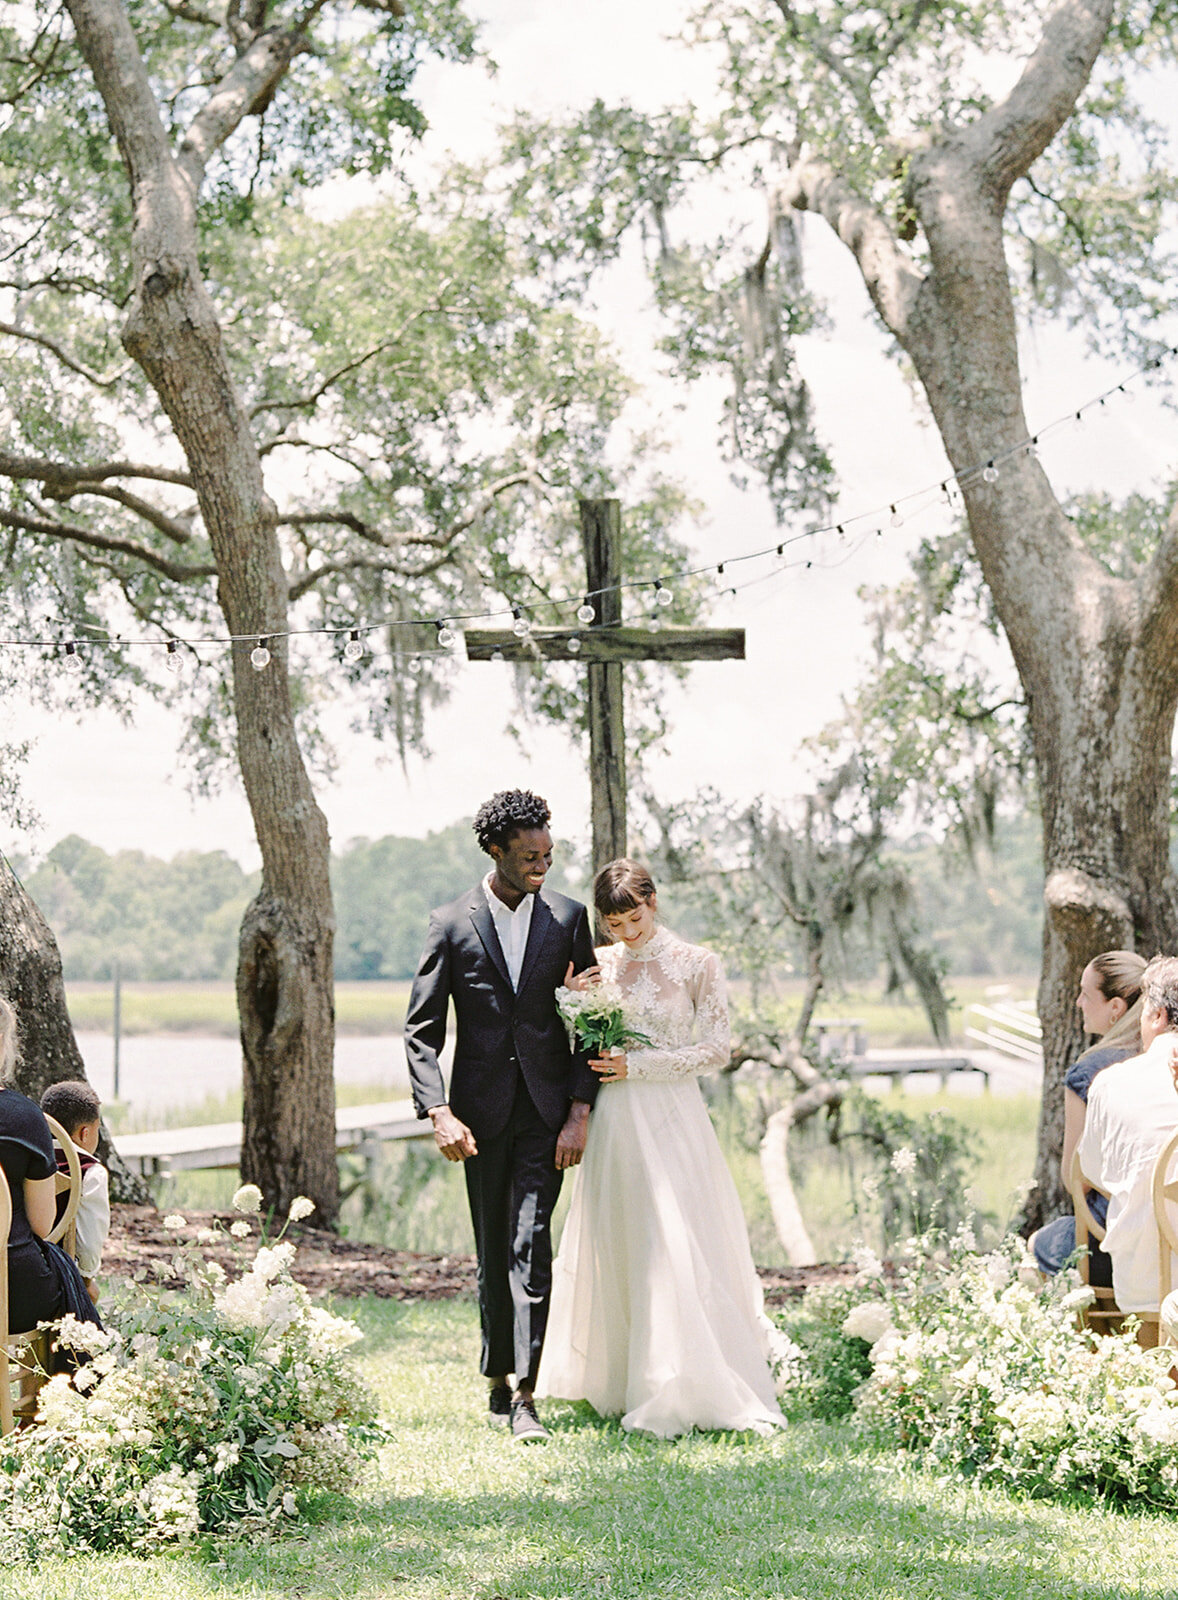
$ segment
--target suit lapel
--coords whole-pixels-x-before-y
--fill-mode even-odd
[[[540,893],[535,893],[529,933],[520,974],[518,989],[521,992],[529,978],[534,963],[555,921],[551,912]]]
[[[471,904],[471,920],[489,956],[508,989],[513,990],[503,951],[485,895],[480,887]]]

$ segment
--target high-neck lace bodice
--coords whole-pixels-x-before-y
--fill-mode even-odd
[[[721,1068],[729,1061],[730,1042],[725,980],[721,962],[713,952],[681,940],[667,929],[658,928],[650,940],[634,952],[619,943],[597,951],[604,978],[617,984],[624,997],[628,1020],[653,1043],[627,1050],[629,1080],[662,1081],[690,1077]]]

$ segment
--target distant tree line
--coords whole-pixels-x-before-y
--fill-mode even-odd
[[[134,849],[110,853],[74,834],[55,845],[37,865],[16,860],[16,869],[57,935],[68,980],[110,980],[116,960],[123,979],[147,981],[228,980],[234,976],[240,919],[259,882],[226,852],[183,851],[168,862]],[[488,865],[465,820],[423,837],[354,838],[331,858],[337,925],[334,972],[340,980],[404,979],[413,975],[431,908],[455,897],[481,877]],[[1036,968],[1041,934],[1041,873],[1037,826],[1030,820],[1000,825],[993,847],[971,872],[947,873],[942,849],[919,839],[897,849],[918,890],[920,921],[947,971],[960,974],[1031,972]],[[702,933],[691,906],[669,886],[663,901],[668,920],[689,937]],[[575,860],[558,861],[550,881],[584,898],[585,889]],[[868,976],[875,959],[863,951],[863,976]]]

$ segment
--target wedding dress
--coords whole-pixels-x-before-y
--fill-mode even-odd
[[[726,1064],[730,1050],[724,975],[718,957],[660,928],[634,952],[619,943],[598,952],[604,980],[616,983],[624,995],[628,1022],[653,1042],[627,1051],[628,1077],[600,1088],[554,1272],[551,1312],[539,1376],[538,1394],[589,1401],[600,1414],[621,1417],[622,1426],[670,1438],[694,1428],[768,1431],[782,1421],[766,1356],[761,1296],[741,1207],[699,1088],[697,1076]]]

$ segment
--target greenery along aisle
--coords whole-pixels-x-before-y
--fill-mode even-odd
[[[800,1312],[781,1319],[800,1345],[791,1385],[798,1407],[828,1417],[855,1411],[896,1442],[970,1475],[1033,1494],[1129,1500],[1178,1512],[1178,1391],[1171,1375],[1174,1349],[1140,1350],[1132,1331],[1098,1337],[1078,1326],[1077,1314],[1094,1296],[1070,1271],[1044,1285],[1019,1238],[988,1254],[979,1254],[969,1229],[961,1229],[944,1248],[924,1238],[894,1278],[884,1278],[879,1262],[864,1251],[858,1285],[811,1292]],[[1163,1305],[1163,1328],[1173,1333],[1171,1311],[1178,1308],[1178,1296]]]
[[[373,1399],[342,1352],[361,1336],[355,1325],[311,1304],[306,1291],[289,1277],[295,1247],[280,1235],[259,1247],[250,1268],[234,1278],[192,1246],[156,1263],[162,1276],[181,1275],[179,1291],[135,1281],[120,1288],[105,1330],[65,1317],[59,1343],[85,1355],[77,1374],[52,1377],[38,1398],[42,1425],[0,1441],[0,1554],[10,1562],[32,1560],[48,1551],[152,1550],[185,1543],[201,1532],[254,1532],[280,1517],[297,1517],[307,1492],[354,1484],[379,1435]],[[257,1212],[262,1201],[258,1188],[246,1184],[234,1196],[239,1212]],[[299,1221],[314,1209],[309,1200],[295,1199],[289,1220]],[[243,1240],[254,1227],[243,1215],[228,1231]],[[164,1225],[184,1226],[178,1215]],[[206,1244],[220,1237],[210,1228]]]
[[[698,1434],[672,1443],[628,1437],[580,1407],[550,1407],[554,1438],[546,1449],[522,1449],[482,1424],[482,1385],[472,1365],[478,1319],[472,1301],[406,1304],[372,1300],[347,1306],[365,1333],[358,1359],[392,1428],[372,1476],[347,1498],[321,1494],[304,1521],[277,1518],[263,1537],[209,1539],[156,1555],[54,1555],[0,1569],[2,1600],[279,1600],[494,1600],[837,1600],[1139,1600],[1178,1593],[1178,1559],[1172,1518],[1017,1499],[1002,1490],[928,1472],[893,1448],[876,1448],[856,1426],[799,1423],[774,1440]]]

